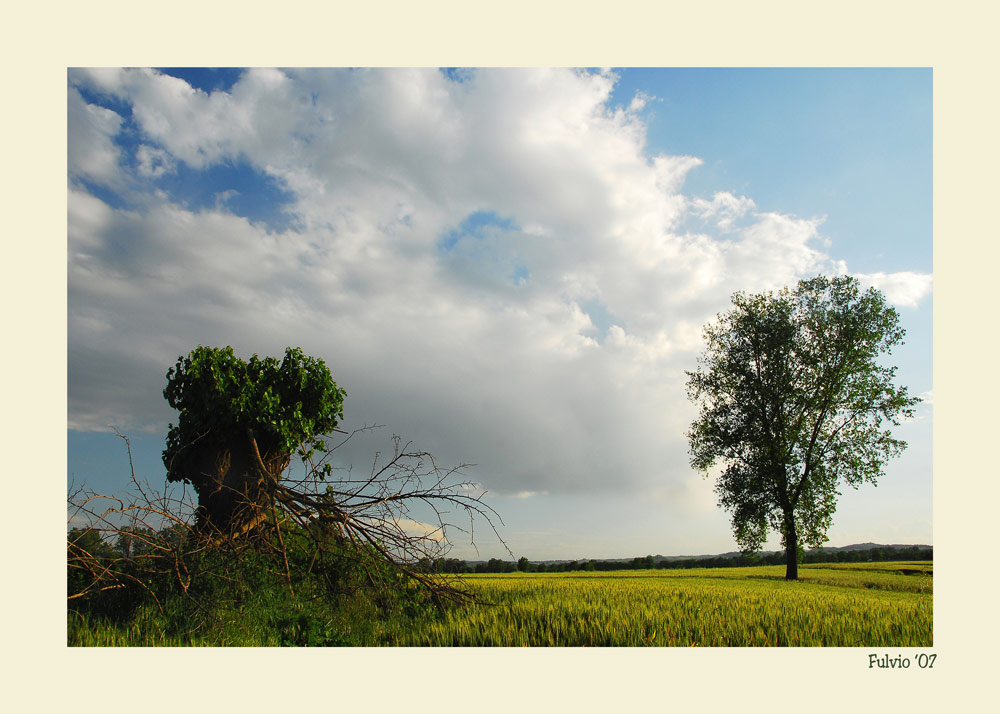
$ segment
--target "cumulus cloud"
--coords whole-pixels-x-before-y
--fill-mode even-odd
[[[86,179],[101,185],[115,184],[119,181],[121,153],[112,138],[119,132],[123,118],[111,109],[86,103],[75,88],[70,87],[68,99],[68,168],[71,176]]]
[[[279,354],[290,344],[323,358],[348,394],[345,427],[378,423],[431,451],[444,463],[477,463],[476,479],[493,493],[516,495],[602,489],[631,490],[682,478],[688,467],[683,432],[693,415],[682,386],[701,342],[701,324],[727,306],[733,291],[778,288],[819,272],[845,268],[824,252],[819,221],[758,212],[751,198],[718,192],[710,201],[682,195],[685,177],[701,163],[695,156],[648,156],[639,97],[624,109],[608,108],[615,75],[552,69],[474,71],[456,80],[433,70],[247,70],[230,90],[207,93],[152,70],[75,71],[70,74],[70,174],[112,185],[144,180],[148,189],[115,208],[77,185],[69,194],[69,425],[73,429],[128,428],[162,431],[173,416],[161,396],[166,369],[196,345],[233,345],[240,354]],[[294,227],[278,232],[233,212],[232,187],[222,188],[209,208],[193,211],[172,198],[156,181],[182,165],[194,171],[243,160],[290,192]],[[127,105],[141,139],[131,155],[114,141],[122,117],[84,99],[74,86]],[[871,276],[898,298],[915,301],[929,290],[929,276]],[[362,439],[343,454],[363,461],[372,444]],[[691,215],[714,229],[694,234],[681,229]]]
[[[756,208],[754,201],[746,196],[736,196],[728,192],[716,192],[711,201],[696,196],[692,201],[692,207],[695,213],[704,219],[714,219],[719,228],[725,231],[730,230],[735,220]]]
[[[932,292],[933,280],[931,275],[912,272],[887,273],[854,274],[864,288],[874,287],[882,292],[890,303],[901,307],[916,308],[921,300]]]
[[[163,150],[145,145],[141,145],[136,152],[136,158],[138,162],[137,171],[141,176],[149,178],[157,178],[175,170],[175,163],[170,154]]]

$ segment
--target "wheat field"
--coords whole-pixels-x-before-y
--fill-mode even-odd
[[[376,644],[411,646],[617,646],[707,646],[711,647],[802,646],[931,646],[933,641],[932,567],[931,563],[893,563],[802,566],[799,582],[785,582],[783,566],[733,568],[537,574],[465,575],[460,580],[485,603],[457,609],[415,628],[388,627],[375,631]]]

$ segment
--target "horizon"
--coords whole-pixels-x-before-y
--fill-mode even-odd
[[[641,555],[636,554],[629,556],[598,558],[581,557],[577,558],[551,558],[527,559],[531,563],[567,562],[600,561],[623,561],[650,556],[654,558],[671,559],[691,559],[708,558],[729,556],[742,551],[735,550],[718,553],[678,554],[648,553]],[[853,543],[841,546],[837,546],[826,544],[817,548],[805,548],[806,553],[822,550],[839,550],[869,545],[876,548],[934,548],[932,543],[888,543],[866,542],[864,543]],[[758,554],[766,554],[783,553],[783,549],[777,549],[757,551]],[[486,562],[490,559],[485,560],[464,558],[460,560],[470,563]],[[441,556],[447,558],[451,556]]]
[[[433,453],[441,464],[475,463],[467,472],[506,523],[499,530],[516,558],[569,561],[568,548],[601,560],[667,552],[725,553],[737,550],[727,515],[716,503],[712,482],[690,469],[684,433],[695,412],[684,396],[683,377],[701,350],[701,327],[728,305],[732,292],[778,289],[816,273],[849,273],[883,291],[907,332],[906,343],[891,356],[900,383],[924,399],[914,420],[893,430],[910,448],[887,465],[877,488],[842,489],[828,543],[933,544],[931,439],[933,431],[930,69],[318,70],[68,70],[68,481],[104,491],[128,486],[128,458],[110,423],[131,439],[137,476],[154,484],[164,480],[160,449],[173,414],[161,396],[166,370],[198,344],[235,347],[238,356],[279,355],[290,345],[323,359],[346,394],[344,428],[387,425],[344,450],[340,466],[366,467],[394,433]],[[509,556],[484,524],[475,524],[479,554],[457,529],[450,557],[468,560]],[[781,550],[773,533],[763,550]]]

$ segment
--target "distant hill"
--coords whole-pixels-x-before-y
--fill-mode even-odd
[[[891,545],[871,543],[864,543],[838,547],[833,547],[825,546],[814,550],[826,552],[827,551],[840,551],[863,550],[868,550],[876,548],[891,548],[895,549],[906,548],[912,548],[933,549],[933,546],[922,544],[891,544]]]

